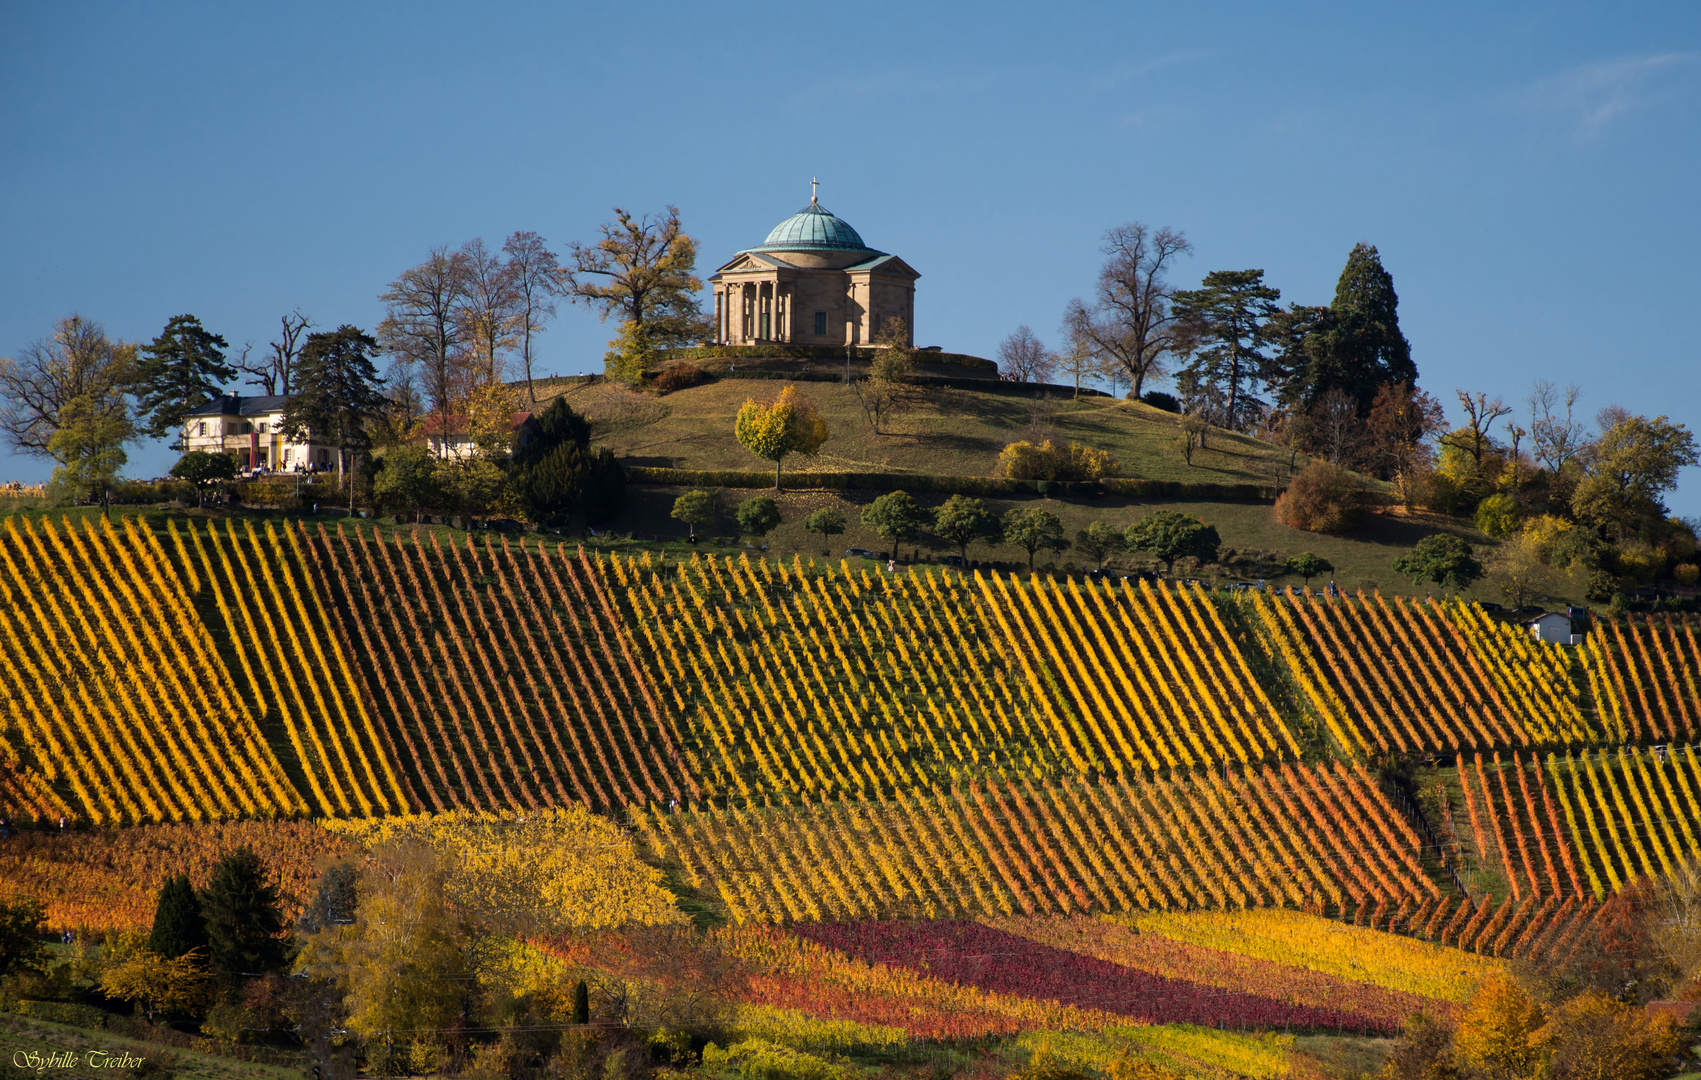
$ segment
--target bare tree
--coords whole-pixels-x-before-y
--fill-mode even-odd
[[[683,232],[677,208],[669,205],[665,216],[636,218],[624,209],[615,208],[616,222],[599,227],[603,238],[589,247],[576,242],[569,244],[567,265],[561,269],[561,292],[573,301],[597,308],[602,319],[617,314],[623,324],[630,323],[655,347],[681,346],[701,340],[708,335],[708,324],[700,311],[697,295],[703,284],[695,275],[696,242]]]
[[[16,359],[0,357],[0,435],[17,452],[39,457],[52,457],[48,443],[59,430],[65,407],[78,398],[114,411],[123,409],[122,394],[134,377],[137,353],[135,344],[110,340],[100,324],[74,314],[57,322],[51,337],[28,344]]]
[[[1505,405],[1499,397],[1489,398],[1485,392],[1472,393],[1456,389],[1456,395],[1467,416],[1466,426],[1458,430],[1441,436],[1440,443],[1468,454],[1480,471],[1484,457],[1496,450],[1498,445],[1492,437],[1492,428],[1497,421],[1513,412],[1512,408]]]
[[[465,256],[442,245],[432,249],[426,261],[402,273],[379,298],[387,304],[388,314],[377,330],[382,348],[394,358],[420,370],[423,391],[433,412],[444,418],[452,411],[465,392],[464,353],[466,330],[462,312],[467,301],[468,273]]]
[[[537,402],[533,380],[535,356],[534,338],[556,313],[555,297],[560,293],[560,271],[557,256],[549,250],[543,237],[535,232],[517,231],[508,238],[503,249],[508,258],[507,266],[515,296],[514,327],[530,401]]]
[[[518,297],[513,285],[511,269],[500,254],[489,249],[480,237],[462,245],[458,253],[464,261],[466,275],[465,296],[460,309],[467,358],[466,367],[469,375],[481,385],[501,382],[504,372],[503,354],[516,345],[515,323],[518,310]]]
[[[303,344],[303,335],[315,324],[297,308],[290,313],[281,316],[280,336],[268,345],[270,352],[262,360],[250,363],[248,359],[249,349],[245,345],[242,356],[235,362],[235,368],[251,376],[246,384],[261,387],[267,396],[291,394],[295,364]]]
[[[1049,379],[1053,370],[1055,359],[1043,343],[1026,324],[1021,324],[1001,342],[998,351],[1001,373],[1007,381],[1042,383]]]
[[[1527,400],[1530,410],[1530,433],[1532,437],[1532,455],[1538,463],[1556,474],[1575,458],[1588,442],[1587,428],[1574,418],[1575,406],[1581,396],[1581,389],[1573,383],[1560,393],[1550,381],[1540,380],[1535,383]]]
[[[1338,389],[1332,389],[1320,396],[1308,410],[1313,450],[1334,465],[1349,468],[1356,466],[1360,453],[1362,426],[1357,415],[1357,402],[1352,396]]]
[[[1071,337],[1088,344],[1101,359],[1118,364],[1130,379],[1130,398],[1139,398],[1145,379],[1163,373],[1162,360],[1175,346],[1175,324],[1170,302],[1173,292],[1165,277],[1171,262],[1193,249],[1183,234],[1165,227],[1153,233],[1142,223],[1134,222],[1108,230],[1102,250],[1108,257],[1098,279],[1094,304],[1090,307],[1079,299],[1071,301],[1064,316]]]

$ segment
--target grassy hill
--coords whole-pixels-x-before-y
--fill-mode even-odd
[[[802,531],[801,521],[813,508],[839,505],[852,527],[829,548],[835,556],[850,546],[883,550],[880,539],[857,522],[862,508],[880,492],[809,490],[808,472],[889,472],[899,475],[994,476],[998,454],[1010,441],[1073,440],[1113,454],[1123,476],[1156,480],[1269,485],[1285,481],[1292,456],[1281,448],[1241,434],[1213,431],[1190,465],[1182,456],[1180,417],[1138,402],[1038,388],[1022,395],[1005,383],[987,391],[956,386],[930,388],[926,401],[875,433],[850,386],[811,380],[797,385],[818,404],[833,434],[820,455],[787,461],[788,490],[778,497],[785,523],[765,540],[769,554],[818,556],[828,549]],[[1364,526],[1341,537],[1297,531],[1275,522],[1269,502],[1181,501],[1104,495],[1096,498],[1039,499],[1016,497],[987,500],[997,512],[1039,501],[1058,514],[1071,534],[1097,519],[1122,527],[1156,508],[1182,509],[1215,525],[1233,556],[1226,565],[1197,570],[1206,580],[1265,579],[1274,584],[1301,584],[1276,572],[1284,558],[1308,550],[1335,564],[1334,580],[1346,588],[1425,594],[1393,569],[1393,562],[1426,536],[1444,530],[1480,546],[1494,543],[1464,520],[1393,510],[1371,515]],[[630,464],[697,470],[760,470],[767,466],[738,443],[733,432],[736,413],[747,398],[770,399],[784,383],[775,380],[734,377],[664,395],[630,390],[601,380],[563,380],[539,389],[543,402],[560,395],[593,422],[594,438]],[[679,536],[684,529],[668,515],[678,488],[635,485],[624,514],[610,528],[647,538]],[[738,501],[760,492],[727,489],[719,497],[723,518],[704,533],[726,537],[737,532],[730,516]],[[1579,601],[1582,590],[1566,576],[1555,574],[1546,586],[1550,605]],[[970,557],[1016,565],[1020,552],[980,547]],[[1079,567],[1080,556],[1041,554],[1037,566]],[[1479,584],[1470,594],[1485,600],[1501,600],[1490,585]],[[946,497],[922,494],[918,501],[935,506]],[[1110,565],[1145,565],[1144,561],[1123,557]]]
[[[1022,439],[1076,441],[1112,453],[1125,476],[1151,479],[1227,483],[1272,483],[1287,455],[1278,448],[1241,435],[1213,432],[1207,449],[1196,453],[1191,467],[1181,456],[1179,417],[1144,404],[1097,396],[1073,400],[1058,391],[1024,396],[952,387],[930,388],[925,402],[874,432],[851,388],[840,383],[806,382],[798,387],[815,401],[830,426],[831,437],[818,456],[786,463],[789,471],[885,471],[934,475],[992,476],[1004,445]],[[606,382],[578,382],[546,388],[546,394],[563,396],[594,423],[596,438],[631,463],[690,469],[758,469],[765,466],[738,443],[732,432],[737,411],[747,398],[769,399],[784,385],[779,381],[731,378],[662,396],[628,390]]]

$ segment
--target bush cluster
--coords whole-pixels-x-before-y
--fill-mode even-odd
[[[1104,494],[1141,498],[1238,501],[1270,500],[1276,497],[1278,490],[1260,485],[1120,478],[1108,478],[1086,482],[1019,480],[997,477],[937,476],[876,472],[800,472],[788,474],[788,487],[805,489],[894,491],[899,490],[991,497],[1038,494],[1053,497],[1092,497]],[[691,470],[629,465],[626,470],[627,482],[681,487],[732,488],[772,488],[774,475],[766,471],[722,470]]]
[[[1348,471],[1321,460],[1314,460],[1294,478],[1285,492],[1276,499],[1274,514],[1279,523],[1304,531],[1332,534],[1348,531],[1359,523],[1362,512],[1362,495]]]
[[[663,394],[693,387],[714,381],[715,377],[710,373],[697,365],[686,361],[679,361],[666,366],[649,379],[649,386]]]
[[[1019,441],[1008,444],[998,458],[998,471],[1006,478],[1020,480],[1057,480],[1071,482],[1094,481],[1116,474],[1117,463],[1107,452],[1071,442],[1064,446],[1055,445],[1050,439],[1036,445],[1027,441]]]

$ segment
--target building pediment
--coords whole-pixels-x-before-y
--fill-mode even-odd
[[[848,272],[875,272],[885,274],[891,274],[916,279],[922,276],[897,255],[881,254],[877,256],[844,268]]]
[[[771,271],[787,265],[781,261],[770,256],[765,256],[744,252],[716,270],[716,277],[720,274],[758,271]]]

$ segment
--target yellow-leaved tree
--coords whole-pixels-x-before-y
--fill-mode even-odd
[[[775,490],[781,488],[781,468],[783,457],[792,453],[814,455],[829,437],[828,428],[813,401],[798,392],[794,386],[786,385],[775,400],[766,404],[748,398],[737,415],[735,433],[740,443],[757,456],[775,462]]]
[[[1594,991],[1588,991],[1556,1007],[1550,1020],[1537,1037],[1552,1052],[1547,1075],[1568,1080],[1654,1080],[1669,1074],[1671,1060],[1683,1049],[1684,1041],[1669,1017],[1650,1015],[1646,1009],[1623,1004]]]
[[[1493,976],[1486,980],[1471,1000],[1458,1025],[1454,1038],[1455,1054],[1466,1063],[1475,1066],[1494,1080],[1533,1080],[1541,1071],[1545,1056],[1539,1033],[1545,1020],[1541,1006],[1513,981],[1502,976]]]
[[[442,814],[328,823],[330,827],[373,846],[419,842],[436,852],[443,863],[445,896],[457,908],[493,928],[526,935],[688,922],[662,884],[663,874],[639,860],[630,837],[615,824],[577,805],[524,813],[453,812]]]

